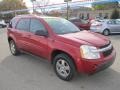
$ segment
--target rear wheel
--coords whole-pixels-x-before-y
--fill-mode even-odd
[[[3,28],[5,28],[4,24],[2,27]]]
[[[16,54],[17,56],[20,52],[17,47],[14,41],[12,40],[10,40],[9,45],[11,53],[16,56]]]
[[[111,32],[107,29],[106,28],[103,32],[103,35],[108,36],[110,33]]]
[[[2,25],[0,25],[0,28],[2,28]]]
[[[74,64],[72,60],[68,55],[64,54],[58,54],[54,59],[53,63],[55,72],[56,72],[56,74],[59,78],[63,80],[68,81],[72,80],[73,76],[74,77],[76,69],[75,71],[75,67]]]

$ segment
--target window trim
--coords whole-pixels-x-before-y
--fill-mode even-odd
[[[107,24],[112,25],[114,25],[113,22],[112,21],[109,21],[108,20]],[[113,23],[109,23],[111,22],[112,22]]]
[[[33,33],[31,34],[36,34],[32,32],[31,31],[31,27],[30,29],[32,19],[35,19],[39,21],[43,26],[48,33],[48,37],[49,35],[49,33],[46,27],[42,22],[40,19],[36,18],[30,18],[30,22],[29,25],[30,23],[29,28],[29,32]]]

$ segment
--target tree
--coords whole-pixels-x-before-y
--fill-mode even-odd
[[[92,4],[92,8],[95,10],[101,10],[114,8],[118,8],[119,6],[119,2],[117,1],[96,1],[98,2],[93,2]]]
[[[36,0],[36,6],[38,6],[41,10],[42,13],[45,13],[45,8],[50,2],[50,0]]]
[[[118,19],[120,16],[119,11],[116,9],[114,9],[111,16],[111,19]]]
[[[8,14],[2,16],[6,19],[7,17],[7,19],[12,17],[16,15],[14,14],[25,14],[29,12],[25,11],[27,12],[15,12],[16,9],[17,10],[27,9],[27,8],[24,2],[22,1],[24,0],[2,0],[0,3],[0,12],[6,12],[4,11],[8,12]],[[11,11],[15,13],[9,13]],[[1,15],[0,14],[0,16],[1,16]]]
[[[58,17],[61,15],[61,12],[57,10],[53,10],[49,12],[49,15],[53,16]]]
[[[105,9],[105,6],[103,5],[97,5],[93,8],[95,8],[95,10],[101,10]]]

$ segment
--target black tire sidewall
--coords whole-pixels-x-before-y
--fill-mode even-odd
[[[16,56],[17,55],[19,54],[19,50],[17,48],[16,44],[14,40],[11,40],[9,43],[10,50],[12,54]],[[15,46],[15,53],[12,53],[11,48],[11,44],[12,42]]]
[[[72,60],[68,55],[64,54],[58,54],[54,59],[53,64],[54,70],[56,74],[59,78],[63,80],[68,81],[72,80],[75,74],[75,68],[74,64]],[[59,59],[63,59],[64,60],[69,64],[70,68],[70,74],[66,77],[61,76],[57,71],[56,68],[57,59],[58,61]]]
[[[111,32],[107,29],[106,28],[103,32],[103,35],[108,36],[110,33]],[[106,35],[105,33],[107,30],[108,34]]]
[[[4,26],[1,27],[4,28]]]

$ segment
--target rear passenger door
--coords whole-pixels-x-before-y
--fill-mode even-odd
[[[30,36],[29,28],[30,26],[30,19],[28,18],[23,18],[19,20],[16,26],[16,35],[18,44],[20,48],[26,51],[29,51],[29,47],[30,43],[29,45],[29,39],[28,39]]]
[[[115,22],[116,26],[116,32],[120,32],[120,20],[116,20]]]
[[[114,20],[110,20],[109,22],[108,20],[108,29],[110,29],[110,31],[114,33],[114,32],[118,31],[116,29],[116,25]]]
[[[47,32],[47,30],[46,30],[44,25],[40,20],[40,19],[35,18],[31,18],[30,28],[31,36],[29,41],[32,53],[36,54],[37,55],[45,58],[46,57],[47,57],[48,43],[48,37],[43,36],[35,35],[36,31],[39,31],[37,30],[42,31],[43,30]]]

